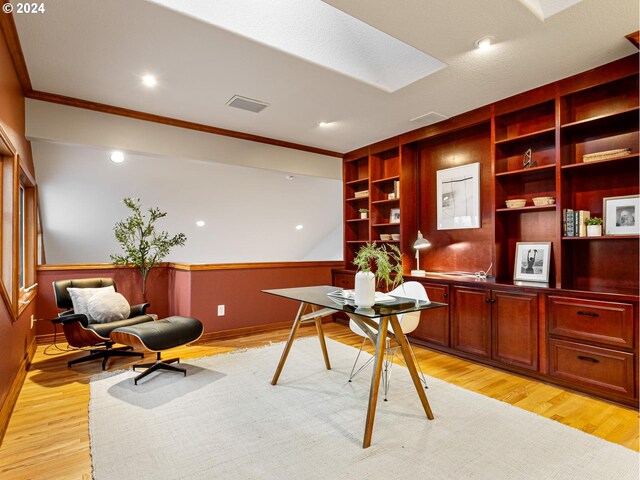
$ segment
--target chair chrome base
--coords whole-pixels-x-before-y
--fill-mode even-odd
[[[399,346],[390,347],[389,339],[387,339],[387,345],[385,349],[382,377],[384,396],[384,401],[388,401],[387,396],[390,384],[391,370],[393,363],[392,359],[395,355],[404,365],[403,359],[397,354]],[[356,367],[367,338],[364,338],[350,374],[348,382],[351,382],[353,378],[371,363],[375,357],[372,357],[356,370]],[[425,389],[429,389],[428,388],[424,374],[419,364],[416,360],[414,352],[412,347],[405,335],[414,362],[418,368],[421,381]]]
[[[144,358],[144,353],[130,351],[134,349],[129,346],[124,347],[112,348],[113,342],[105,342],[105,348],[97,349],[90,349],[90,354],[68,362],[68,367],[71,367],[72,365],[101,358],[103,359],[102,364],[102,370],[106,370],[106,364],[109,358],[119,356],[137,356],[141,358]]]
[[[183,373],[183,376],[186,376],[186,369],[177,367],[169,364],[174,363],[179,363],[179,358],[174,358],[166,360],[161,360],[161,353],[157,351],[157,357],[156,362],[152,363],[148,363],[138,364],[132,366],[132,370],[134,371],[138,368],[146,368],[146,370],[139,375],[135,377],[134,384],[137,385],[138,381],[157,370],[162,370],[179,372]]]

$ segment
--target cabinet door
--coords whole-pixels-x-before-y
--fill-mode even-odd
[[[449,346],[449,307],[445,307],[421,312],[420,322],[415,331],[409,336],[435,344],[447,347]],[[427,284],[423,284],[430,300],[443,303],[449,303],[449,289],[447,285]]]
[[[537,370],[538,366],[538,296],[534,294],[493,291],[492,296],[492,316],[493,358],[506,364],[512,365],[531,370]]]
[[[451,325],[451,346],[458,350],[484,357],[491,357],[491,293],[487,290],[454,287],[453,315]]]

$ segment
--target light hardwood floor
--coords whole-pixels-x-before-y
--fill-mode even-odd
[[[0,478],[7,480],[45,479],[50,480],[87,480],[91,478],[88,424],[89,378],[100,371],[100,361],[80,364],[70,369],[66,367],[67,360],[81,354],[73,353],[54,356],[44,355],[44,346],[39,346],[9,424],[0,452]],[[634,450],[639,449],[638,412],[469,362],[422,348],[416,347],[415,352],[420,365],[427,374],[468,389],[536,413]],[[241,348],[251,348],[286,340],[288,329],[274,331],[243,337],[203,342],[166,351],[166,356],[179,356],[183,360],[222,353]],[[351,333],[348,328],[336,323],[325,324],[325,335],[350,346],[360,346],[361,338]],[[122,358],[110,361],[110,369],[125,368],[138,360]],[[300,328],[299,336],[315,335],[315,328]],[[147,354],[146,359],[152,359],[152,354]]]

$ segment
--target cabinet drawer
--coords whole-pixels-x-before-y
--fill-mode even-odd
[[[339,274],[334,274],[334,285],[340,287],[344,289],[355,289],[355,278],[353,275]]]
[[[634,354],[570,342],[555,340],[550,340],[550,359],[549,372],[551,376],[563,379],[579,385],[586,386],[600,391],[630,398],[634,398]]]
[[[590,300],[567,297],[550,296],[549,301],[549,333],[586,341],[596,342],[617,347],[633,348],[633,308],[631,304]]]

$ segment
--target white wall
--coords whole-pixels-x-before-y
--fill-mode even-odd
[[[342,256],[342,186],[340,180],[298,175],[290,182],[282,172],[165,156],[128,154],[124,164],[115,164],[109,161],[109,149],[56,143],[34,139],[32,144],[40,197],[47,263],[88,263],[109,261],[109,255],[119,250],[113,234],[113,224],[129,215],[121,200],[129,196],[140,197],[145,207],[156,206],[168,212],[161,227],[171,234],[182,232],[188,236],[186,247],[175,249],[167,260],[194,263],[218,263],[309,260],[340,260]],[[195,221],[201,219],[207,223],[203,228],[195,227]],[[304,224],[304,230],[294,230],[296,224]]]
[[[167,260],[195,263],[214,263],[319,260],[338,260],[342,258],[341,159],[302,151],[211,134],[51,103],[28,99],[26,103],[26,135],[32,142],[41,206],[47,263],[85,263],[109,261],[109,255],[119,250],[113,234],[113,224],[129,214],[121,199],[128,196],[140,197],[145,207],[157,206],[169,213],[162,226],[170,233],[184,232],[188,238],[186,247],[176,249]],[[107,159],[112,149],[124,150],[128,160],[117,166]],[[199,218],[208,223],[202,229],[194,226]],[[289,174],[296,176],[292,182],[284,178]],[[302,223],[305,229],[298,231],[293,228]]]

